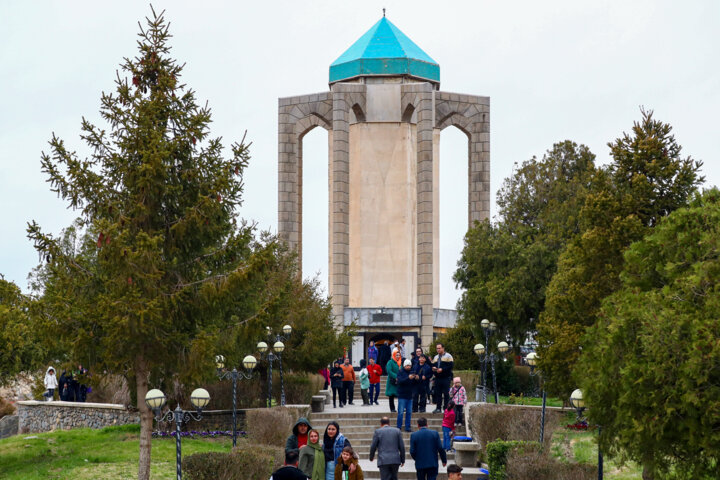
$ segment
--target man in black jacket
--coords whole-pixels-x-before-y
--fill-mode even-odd
[[[286,451],[284,466],[275,471],[270,478],[270,480],[307,480],[307,476],[298,468],[297,468],[299,456],[298,452],[294,450]]]
[[[432,370],[435,376],[436,409],[432,413],[441,413],[446,407],[450,400],[449,394],[450,384],[453,377],[453,372],[454,360],[452,356],[445,351],[443,344],[439,343],[436,346],[437,355],[434,357]]]

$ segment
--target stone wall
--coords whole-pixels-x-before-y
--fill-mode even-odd
[[[0,439],[6,438],[10,436],[16,435],[18,432],[18,428],[19,420],[17,415],[8,415],[0,418]]]
[[[139,423],[139,414],[135,412],[129,412],[124,405],[91,403],[61,402],[20,401],[16,404],[18,412],[19,424],[18,433],[43,432],[63,429],[84,428],[92,428],[97,429],[109,426]]]

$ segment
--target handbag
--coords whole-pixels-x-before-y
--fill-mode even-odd
[[[397,386],[398,382],[397,383],[397,378],[390,377],[390,384],[396,386]]]

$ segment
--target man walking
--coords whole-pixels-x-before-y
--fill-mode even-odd
[[[446,407],[450,400],[449,395],[450,383],[453,377],[453,372],[454,360],[452,356],[445,351],[443,344],[439,343],[436,346],[437,355],[434,357],[432,370],[434,374],[435,382],[436,404],[436,408],[432,413],[441,413]]]
[[[378,464],[381,480],[398,480],[398,473],[399,467],[404,465],[405,461],[405,449],[401,431],[397,428],[391,427],[389,423],[389,418],[385,416],[381,420],[381,427],[374,432],[373,438],[370,449],[369,460],[373,462],[376,450],[378,455]]]
[[[341,396],[341,401],[346,401],[347,404],[353,405],[354,388],[354,384],[356,380],[354,368],[350,363],[350,359],[345,356],[344,363],[341,367],[344,373],[343,380],[343,392],[344,392]]]
[[[421,417],[417,420],[418,430],[410,435],[410,455],[415,461],[417,480],[435,480],[438,475],[438,454],[443,466],[447,466],[447,460],[446,453],[441,444],[439,434],[435,431],[427,428],[427,418]]]

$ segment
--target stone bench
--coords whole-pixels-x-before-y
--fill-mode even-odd
[[[480,451],[480,446],[478,442],[453,442],[453,448],[456,450],[455,459],[456,464],[462,467],[476,467],[477,465],[478,452]]]
[[[316,395],[312,396],[311,403],[311,411],[315,413],[322,412],[324,411],[324,408],[326,397],[325,395]]]

